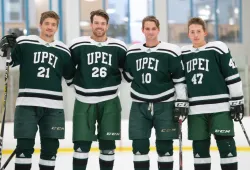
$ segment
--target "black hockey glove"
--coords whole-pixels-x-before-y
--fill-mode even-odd
[[[2,57],[6,57],[8,47],[9,48],[13,48],[15,46],[16,42],[17,35],[13,33],[14,34],[7,35],[3,37],[2,38],[0,41],[0,48],[1,52],[0,53]]]
[[[174,121],[178,122],[180,117],[182,116],[182,118],[183,122],[186,118],[188,114],[189,106],[189,104],[187,100],[177,100],[176,102],[175,100],[174,115]]]
[[[244,116],[244,101],[243,97],[237,98],[239,97],[233,97],[235,98],[231,98],[229,102],[230,104],[230,115],[233,120],[236,121],[242,120]]]

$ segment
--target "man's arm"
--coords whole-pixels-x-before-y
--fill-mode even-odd
[[[67,84],[69,86],[73,84],[73,80],[75,73],[76,70],[75,65],[73,61],[71,56],[67,54],[65,61],[65,62],[63,70],[63,77],[64,77]]]
[[[124,67],[122,72],[123,76],[123,77],[126,81],[126,82],[130,83],[134,78],[130,70],[129,59],[130,55],[129,57],[129,53],[128,52],[125,58],[125,60],[124,64],[125,62]]]
[[[176,98],[174,112],[174,120],[179,122],[180,116],[183,122],[186,118],[188,114],[188,110],[189,106],[187,92],[186,80],[185,77],[184,66],[181,59],[181,49],[177,46],[173,46],[173,50],[172,48],[173,53],[170,57],[169,67],[172,79],[173,79],[173,81],[176,93]]]
[[[69,46],[69,48],[71,55],[71,59],[73,62],[75,67],[77,67],[80,61],[79,59],[80,55],[80,50],[81,46],[79,47],[77,46],[79,45],[77,45],[80,40],[80,38],[75,38],[77,39],[72,40]]]
[[[237,67],[233,59],[227,46],[222,42],[217,42],[218,46],[221,50],[219,54],[219,65],[221,69],[222,74],[224,78],[228,88],[230,96],[230,102],[229,100],[230,106],[230,110],[232,119],[236,121],[243,118],[244,114],[244,101],[242,83]]]
[[[176,99],[179,100],[186,100],[188,99],[187,95],[187,91],[185,75],[184,68],[181,58],[181,51],[179,47],[175,46],[172,50],[173,51],[173,55],[170,56],[169,69],[169,71],[171,75],[174,85],[176,93]]]

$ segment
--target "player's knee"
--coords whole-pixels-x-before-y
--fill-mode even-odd
[[[100,165],[101,167],[105,167],[109,169],[111,167],[113,167],[113,162],[115,158],[114,153],[114,149],[116,148],[115,143],[115,141],[113,140],[99,140],[100,157]],[[108,162],[110,163],[107,163]]]
[[[102,150],[114,150],[116,148],[115,141],[116,140],[101,140],[100,138],[99,143],[99,149]]]
[[[52,160],[56,159],[57,149],[58,151],[59,145],[59,141],[58,139],[50,138],[41,138],[41,153],[40,158],[43,159],[47,160],[54,159]]]
[[[163,156],[172,156],[173,154],[173,140],[156,140],[156,146],[157,152],[160,157]]]
[[[132,145],[133,149],[133,153],[136,155],[145,155],[149,153],[149,149],[150,145],[149,139],[136,139],[138,140],[133,140]]]
[[[89,152],[91,147],[92,141],[75,141],[74,144],[74,151],[77,152],[83,152],[88,153]]]
[[[229,157],[235,157],[237,155],[235,141],[233,137],[234,136],[222,136],[216,135],[215,137],[216,141],[219,151],[220,155],[222,158]]]
[[[105,166],[108,164],[104,162],[110,162],[114,161],[115,157],[115,154],[114,149],[110,149],[108,150],[100,150],[100,165],[101,163],[104,167]],[[113,164],[112,162],[112,166],[113,168]]]
[[[209,139],[201,140],[194,140],[193,143],[193,151],[194,157],[199,157],[203,158],[210,157],[210,151],[209,153],[210,145],[210,137]]]
[[[23,138],[19,138],[18,140],[17,138],[16,154],[17,157],[20,157],[31,158],[34,151],[34,149],[35,139],[29,139]]]

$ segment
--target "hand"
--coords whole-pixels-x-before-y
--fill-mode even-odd
[[[237,98],[239,97],[233,97],[235,98],[231,98],[229,102],[230,104],[230,115],[233,120],[236,121],[242,120],[244,116],[244,101],[243,97]]]
[[[16,34],[12,33],[14,34],[7,35],[3,37],[2,38],[0,42],[0,49],[1,53],[4,53],[2,54],[1,55],[1,56],[6,57],[7,49],[9,48],[13,48],[15,46],[16,42],[16,38],[17,38]]]
[[[182,116],[183,119],[181,120],[183,121],[185,120],[188,114],[189,106],[189,104],[187,100],[177,100],[175,103],[174,113],[173,117],[174,115],[174,121],[178,122],[181,116]]]

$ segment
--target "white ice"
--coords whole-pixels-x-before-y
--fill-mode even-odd
[[[114,166],[113,170],[133,170],[133,156],[131,152],[117,152],[116,154]],[[56,170],[72,170],[72,157],[73,153],[60,153],[57,158],[56,165]],[[249,170],[250,168],[250,152],[238,152],[238,156],[239,166],[238,170]],[[99,153],[97,152],[92,152],[89,154],[89,158],[87,170],[99,170]],[[183,154],[184,163],[183,166],[183,170],[193,170],[193,159],[192,152],[190,151],[184,151]],[[211,152],[212,162],[212,166],[211,170],[221,170],[220,167],[220,161],[219,154],[216,150]],[[150,170],[158,170],[157,165],[157,154],[155,151],[151,152],[150,153]],[[39,170],[38,166],[39,158],[39,154],[34,154],[33,157],[33,161],[32,170]],[[174,154],[174,170],[179,170],[178,159],[178,152],[177,150]],[[14,158],[7,167],[6,170],[14,170]],[[5,161],[9,155],[3,155],[2,166]]]

